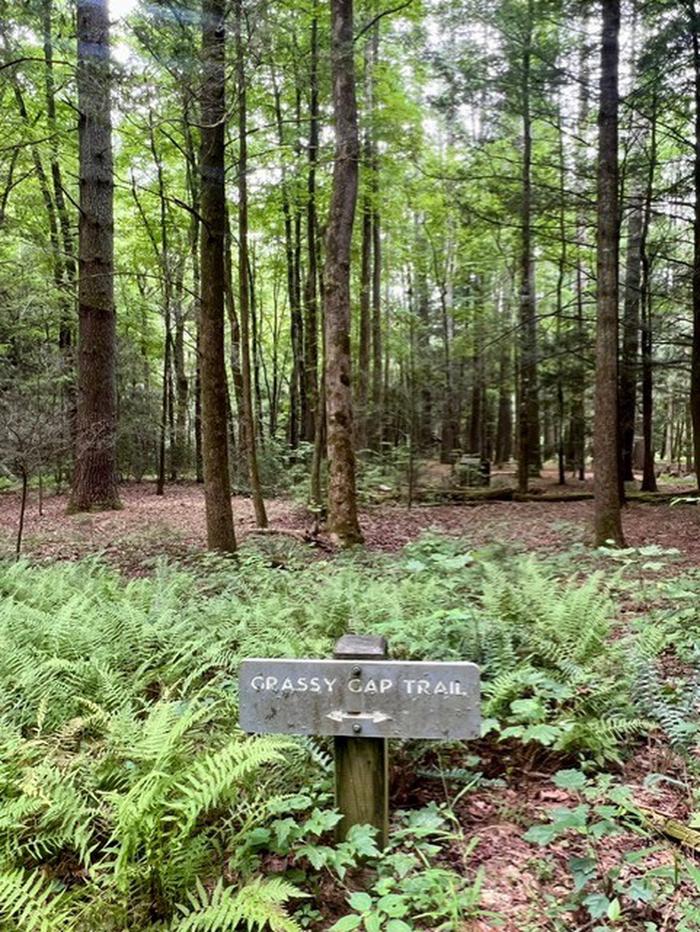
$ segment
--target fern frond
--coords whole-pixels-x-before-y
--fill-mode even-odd
[[[268,928],[273,932],[301,932],[301,926],[289,916],[285,906],[291,899],[307,896],[282,878],[265,879],[256,877],[239,890],[224,886],[221,879],[210,893],[198,880],[195,891],[189,895],[190,906],[178,906],[182,916],[173,923],[172,932],[231,932],[242,927],[249,932],[260,932]]]
[[[48,883],[40,871],[26,871],[21,869],[0,872],[0,921],[12,920],[12,926],[6,926],[18,932],[56,932],[67,928],[68,915],[64,905],[64,894],[57,885]]]

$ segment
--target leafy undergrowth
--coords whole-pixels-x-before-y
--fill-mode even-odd
[[[414,929],[451,930],[700,929],[697,907],[700,873],[689,850],[666,840],[659,814],[674,817],[691,832],[700,822],[694,787],[700,664],[696,647],[698,578],[654,576],[669,553],[598,554],[591,558],[600,570],[581,583],[565,581],[580,565],[515,556],[497,546],[475,551],[458,539],[426,535],[395,556],[345,555],[322,561],[291,540],[245,551],[236,561],[201,556],[180,567],[161,563],[150,576],[129,580],[96,561],[51,565],[0,564],[0,929],[81,932],[328,929],[397,932]],[[347,631],[386,634],[394,657],[473,660],[482,668],[484,735],[472,744],[407,743],[396,747],[392,792],[394,808],[390,848],[379,853],[371,829],[359,826],[341,845],[333,841],[332,765],[327,744],[319,740],[246,736],[237,730],[237,668],[244,656],[330,656],[334,639]],[[644,610],[622,620],[615,601],[630,595],[639,574],[650,579]]]

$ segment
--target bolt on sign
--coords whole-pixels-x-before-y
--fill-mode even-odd
[[[330,736],[359,736],[381,738],[465,739],[478,737],[480,732],[480,693],[479,668],[471,663],[436,663],[378,660],[279,660],[249,659],[242,662],[240,674],[240,725],[246,732]]]

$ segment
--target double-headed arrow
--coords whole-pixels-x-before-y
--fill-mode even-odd
[[[326,714],[326,718],[339,723],[346,721],[372,722],[374,724],[379,724],[391,720],[391,716],[378,711],[357,713],[346,712],[342,710],[335,710]]]

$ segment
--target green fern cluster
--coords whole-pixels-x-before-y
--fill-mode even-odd
[[[476,661],[483,671],[483,713],[496,737],[606,759],[619,755],[632,735],[661,720],[673,738],[676,720],[685,714],[655,671],[663,640],[615,635],[613,604],[600,577],[579,585],[561,583],[537,561],[486,552],[472,553],[463,541],[426,536],[400,557],[342,558],[275,570],[268,555],[250,552],[234,563],[216,556],[196,559],[188,569],[162,565],[150,577],[128,581],[95,562],[45,567],[0,564],[0,932],[51,930],[75,932],[163,932],[167,930],[294,930],[296,888],[281,877],[264,876],[264,839],[281,811],[279,797],[305,789],[331,768],[327,751],[310,739],[248,738],[236,730],[238,665],[245,656],[330,656],[333,639],[346,631],[386,634],[395,658]]]
[[[284,902],[298,892],[289,885],[263,883],[243,841],[252,829],[269,819],[269,798],[305,773],[310,754],[305,745],[280,738],[249,738],[237,731],[236,675],[240,656],[250,651],[263,624],[252,599],[270,600],[264,584],[246,595],[246,570],[217,592],[203,597],[198,577],[163,567],[154,579],[127,582],[95,563],[39,569],[24,565],[0,567],[0,928],[3,932],[31,930],[96,930],[297,928],[284,911]],[[295,633],[276,624],[276,650],[285,650]],[[293,652],[314,647],[297,633]]]
[[[638,707],[659,727],[675,750],[687,753],[696,744],[700,728],[698,713],[700,706],[700,651],[695,641],[691,650],[685,652],[684,663],[686,675],[682,677],[669,677],[663,673],[664,655],[676,645],[678,640],[666,625],[647,625],[642,626],[629,657],[629,663],[633,679],[633,693]]]
[[[428,610],[414,615],[409,622],[388,621],[379,626],[395,646],[407,657],[473,661],[481,667],[483,684],[483,710],[487,729],[507,738],[534,741],[558,751],[586,753],[601,759],[617,757],[626,740],[648,728],[648,722],[634,707],[626,656],[627,642],[611,637],[615,607],[600,575],[591,575],[585,582],[565,584],[553,577],[542,563],[528,557],[511,560],[483,560],[438,579],[443,588],[433,599]],[[447,558],[456,564],[454,552]]]

